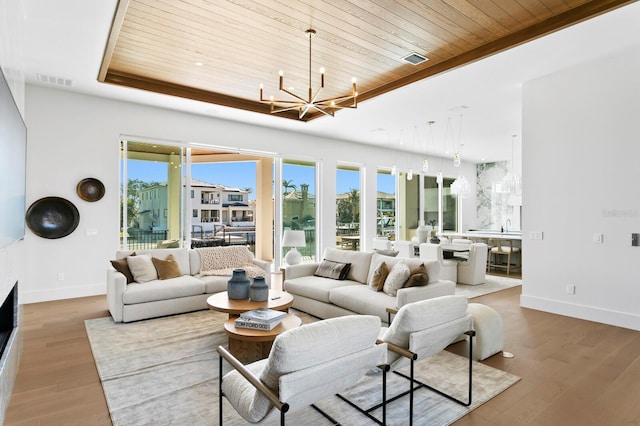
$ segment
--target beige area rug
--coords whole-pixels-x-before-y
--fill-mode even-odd
[[[486,275],[486,282],[478,285],[474,285],[456,284],[456,294],[465,296],[470,299],[503,290],[509,288],[522,285],[522,280],[518,279],[492,275]]]
[[[227,316],[210,310],[125,324],[115,324],[111,318],[103,318],[86,321],[86,327],[112,420],[114,425],[218,425],[218,356],[216,351],[217,345],[226,345],[227,341],[221,325]],[[416,391],[414,423],[418,425],[448,425],[503,391],[519,380],[517,376],[474,362],[473,403],[470,408],[463,407],[426,389]],[[467,362],[465,358],[444,351],[435,357],[419,362],[416,375],[426,382],[466,400]],[[345,425],[369,425],[374,423],[335,397],[330,397],[316,404]],[[381,394],[381,374],[373,374],[364,378],[344,395],[369,406],[379,401]],[[328,425],[328,421],[310,407],[286,416],[289,425]],[[388,425],[407,425],[408,411],[408,396],[391,403],[388,407]],[[389,396],[408,388],[408,381],[394,374],[388,374]],[[225,425],[246,425],[225,399],[224,411]],[[305,323],[316,320],[305,314],[299,313]]]

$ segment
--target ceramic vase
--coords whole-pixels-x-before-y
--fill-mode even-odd
[[[232,277],[228,281],[228,285],[227,289],[228,293],[228,298],[234,300],[240,300],[249,298],[249,293],[250,279],[248,278],[244,269],[234,269]]]
[[[260,276],[254,278],[252,283],[249,289],[249,297],[251,301],[262,302],[267,301],[269,289],[266,282],[264,277]]]

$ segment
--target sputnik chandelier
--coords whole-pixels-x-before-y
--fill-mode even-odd
[[[352,80],[352,90],[351,95],[322,99],[318,99],[320,93],[324,86],[324,79],[325,69],[320,67],[320,86],[314,95],[312,85],[312,39],[317,32],[313,29],[309,29],[305,31],[309,39],[309,77],[308,96],[305,98],[284,87],[284,74],[282,70],[279,71],[279,90],[296,99],[294,100],[284,100],[276,99],[272,95],[266,100],[263,95],[263,84],[260,85],[260,101],[264,103],[270,103],[270,113],[279,113],[287,111],[298,111],[298,118],[302,119],[313,110],[329,116],[334,116],[336,110],[347,108],[357,108],[357,96],[356,81],[355,76]]]

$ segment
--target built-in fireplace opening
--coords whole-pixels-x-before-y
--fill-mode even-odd
[[[18,304],[17,297],[17,283],[16,283],[0,307],[0,357],[1,357],[13,331],[17,326],[17,308]]]

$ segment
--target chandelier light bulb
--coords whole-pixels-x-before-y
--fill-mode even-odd
[[[455,153],[454,155],[453,162],[454,167],[460,167],[461,163],[460,155],[459,153]]]
[[[438,171],[437,175],[436,180],[438,184],[442,184],[443,182],[443,178],[442,171]]]
[[[397,174],[397,168],[395,164],[394,163],[391,169],[391,175],[394,176]]]
[[[410,167],[408,174],[407,173],[407,178],[408,180],[412,180],[413,178],[413,171]]]
[[[422,170],[423,172],[427,172],[429,169],[429,164],[428,159],[425,158],[423,161],[422,166]]]

